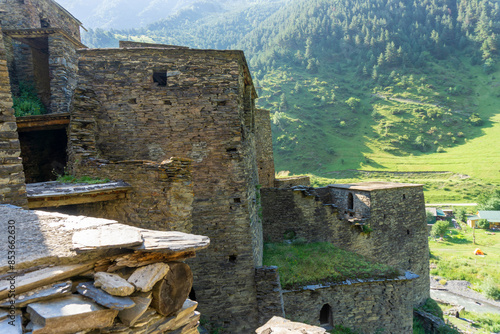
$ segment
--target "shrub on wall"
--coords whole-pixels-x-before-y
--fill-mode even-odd
[[[15,113],[16,117],[32,115],[40,115],[46,113],[46,109],[45,107],[37,95],[35,87],[32,85],[27,84],[23,82],[20,82],[19,87],[19,96],[13,96],[13,106]]]

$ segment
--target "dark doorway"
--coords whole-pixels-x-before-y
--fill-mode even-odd
[[[48,130],[21,132],[18,134],[21,146],[21,153],[26,181],[26,183],[32,183],[56,180],[58,175],[64,174],[64,167],[66,166],[67,156],[66,150],[67,148],[67,138],[66,129],[57,129],[53,130]]]
[[[321,326],[325,328],[327,327],[331,327],[333,326],[332,315],[332,309],[330,305],[328,304],[326,304],[321,308],[320,313],[320,318],[319,318]]]
[[[354,210],[354,199],[352,193],[349,193],[348,196],[348,210]]]

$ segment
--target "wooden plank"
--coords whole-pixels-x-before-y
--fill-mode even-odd
[[[64,280],[82,273],[86,272],[94,267],[94,262],[90,262],[83,264],[70,265],[51,267],[41,269],[18,276],[13,280],[11,280],[9,275],[5,280],[0,281],[0,300],[5,299],[8,297],[11,281],[15,281],[15,290],[17,295],[40,287]]]
[[[48,114],[50,115],[30,116],[20,117],[16,118],[17,128],[19,132],[36,131],[44,130],[63,129],[67,127],[70,122],[70,118],[69,114],[62,114],[52,115]]]

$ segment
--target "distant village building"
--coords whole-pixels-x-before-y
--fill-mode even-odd
[[[489,222],[490,226],[490,228],[500,228],[500,211],[487,211],[479,210],[476,215],[472,215],[467,217],[467,225],[470,227],[475,227],[477,226],[477,222],[481,219],[485,219]]]

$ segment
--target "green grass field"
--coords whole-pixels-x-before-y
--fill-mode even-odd
[[[476,244],[473,243],[473,232],[470,227],[465,231],[451,229],[442,241],[431,239],[429,243],[431,254],[431,275],[443,277],[448,280],[467,280],[473,284],[474,289],[483,292],[488,286],[495,287],[500,291],[500,232],[491,232],[476,228],[475,235]],[[485,256],[476,256],[473,253],[476,248],[480,248],[485,254]]]
[[[388,278],[392,278],[400,274],[397,270],[389,266],[373,262],[358,254],[350,252],[340,249],[329,243],[307,243],[295,242],[290,244],[282,243],[267,243],[264,247],[264,254],[263,265],[278,266],[281,284],[285,288],[294,288],[310,284],[338,282],[348,279],[359,278],[376,278],[381,277]]]

